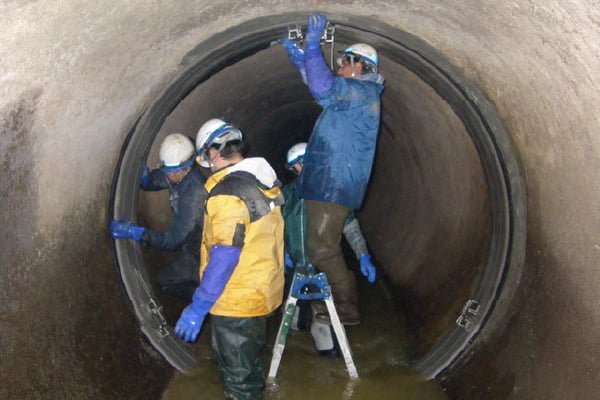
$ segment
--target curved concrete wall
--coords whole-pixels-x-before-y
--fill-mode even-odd
[[[170,370],[141,337],[119,281],[106,230],[113,174],[125,139],[139,117],[186,64],[186,55],[213,35],[258,17],[295,11],[309,13],[317,9],[332,15],[351,15],[376,20],[412,34],[431,45],[470,80],[495,107],[514,144],[527,186],[527,249],[523,275],[508,290],[515,295],[498,326],[448,378],[447,385],[455,398],[594,398],[597,390],[600,340],[599,274],[596,261],[600,252],[599,218],[600,116],[597,105],[600,99],[600,11],[594,1],[532,1],[522,5],[511,2],[373,1],[360,4],[335,1],[295,3],[290,1],[198,2],[190,6],[141,2],[11,2],[2,5],[0,60],[3,176],[2,180],[1,305],[1,398],[157,398]],[[404,116],[398,110],[385,117],[389,123],[408,120],[414,134],[406,140],[417,144],[410,163],[392,161],[409,146],[395,144],[390,126],[381,131],[386,151],[378,158],[373,186],[378,197],[396,199],[386,187],[383,171],[399,167],[398,187],[420,179],[446,185],[421,188],[422,199],[433,193],[429,209],[442,210],[447,200],[470,204],[461,236],[475,239],[466,249],[459,243],[415,257],[406,252],[426,245],[404,246],[402,256],[416,261],[408,271],[393,267],[395,253],[386,240],[377,236],[381,209],[370,199],[362,215],[368,239],[396,284],[427,296],[430,290],[418,268],[441,261],[447,253],[466,259],[484,238],[472,227],[485,219],[486,199],[476,183],[482,180],[467,144],[459,145],[461,165],[452,160],[452,143],[465,141],[460,126],[420,81],[388,59],[389,77],[402,94],[385,93],[394,100],[405,98]],[[274,94],[268,74],[280,83],[284,78],[277,67],[270,71],[269,59],[248,67],[262,77],[232,92],[216,77],[199,89],[219,94],[207,113],[223,108],[244,126],[250,125],[255,106],[265,107],[264,93]],[[412,240],[436,233],[438,227],[422,216],[404,211],[392,222],[413,221],[401,236]],[[271,131],[254,137],[256,151],[268,153],[275,161],[288,142],[269,143],[280,127],[270,126]],[[192,136],[201,117],[177,117],[178,108],[163,129],[177,126]],[[468,183],[457,192],[450,183],[464,180],[457,170],[470,172]],[[302,108],[299,101],[280,99],[294,111]],[[437,111],[431,121],[422,108],[428,104]],[[234,97],[245,109],[227,109]],[[435,215],[446,216],[461,209],[449,207]],[[445,181],[441,178],[445,165],[454,167]],[[443,280],[443,267],[432,280]],[[261,133],[265,128],[257,125],[248,129]],[[449,138],[430,131],[450,133]]]

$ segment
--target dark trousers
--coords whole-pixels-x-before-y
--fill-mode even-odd
[[[263,375],[263,366],[261,354],[266,342],[266,316],[242,318],[211,315],[212,348],[216,356],[220,378],[223,384],[225,397],[228,400],[262,400],[265,383]]]
[[[343,224],[351,209],[340,204],[309,200],[305,200],[307,216],[307,229],[306,233],[307,251],[312,264],[321,271],[325,272],[330,285],[333,296],[336,302],[347,302],[356,304],[357,296],[356,281],[354,275],[347,267],[341,251],[341,243],[343,231]]]
[[[191,301],[193,294],[199,283],[199,276],[200,262],[199,255],[189,250],[184,248],[169,265],[163,267],[157,276],[158,283],[161,290],[179,298]]]

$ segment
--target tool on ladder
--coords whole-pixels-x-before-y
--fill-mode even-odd
[[[358,375],[356,367],[353,360],[346,334],[344,328],[339,319],[334,303],[330,287],[325,274],[322,272],[315,274],[315,268],[311,265],[306,266],[296,266],[289,294],[284,306],[284,313],[282,317],[273,351],[273,355],[268,375],[268,380],[274,380],[277,374],[285,346],[286,340],[297,305],[297,300],[324,300],[330,316],[331,323],[339,344],[346,366],[350,379],[358,379]]]

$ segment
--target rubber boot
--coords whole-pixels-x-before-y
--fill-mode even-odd
[[[335,334],[331,325],[325,324],[315,319],[316,314],[313,310],[313,321],[311,325],[311,332],[315,345],[321,356],[336,358],[341,356],[341,351]]]

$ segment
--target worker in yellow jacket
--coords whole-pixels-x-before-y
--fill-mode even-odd
[[[244,144],[241,131],[221,119],[210,119],[200,129],[196,139],[197,159],[201,166],[210,168],[212,172],[205,185],[208,195],[205,211],[200,270],[200,284],[194,293],[192,303],[184,309],[174,332],[188,342],[195,342],[207,312],[211,314],[212,347],[215,353],[226,399],[262,399],[265,385],[261,355],[266,339],[266,317],[282,303],[284,280],[283,220],[280,209],[284,201],[275,172],[264,158],[244,158]]]

